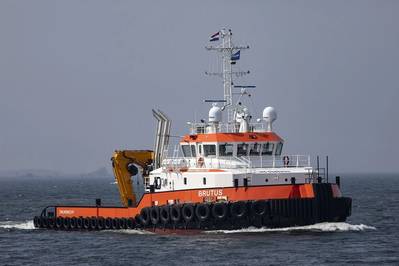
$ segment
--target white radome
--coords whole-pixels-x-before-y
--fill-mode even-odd
[[[209,117],[208,115],[209,122],[218,123],[222,121],[222,111],[220,107],[215,104],[214,104],[209,111]]]
[[[272,131],[272,124],[277,118],[277,113],[274,108],[275,107],[266,107],[263,111],[263,118],[265,121],[267,125],[267,131]]]

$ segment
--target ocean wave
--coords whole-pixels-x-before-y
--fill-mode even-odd
[[[32,230],[36,229],[34,226],[33,221],[29,220],[27,221],[6,221],[0,222],[0,228],[7,229],[11,229],[28,230]]]
[[[347,223],[342,222],[332,223],[324,222],[326,223],[320,223],[311,225],[279,228],[269,228],[261,227],[263,228],[250,227],[242,229],[236,230],[222,230],[206,231],[206,233],[222,233],[226,234],[237,233],[249,233],[272,232],[282,232],[299,231],[322,232],[340,232],[355,231],[376,230],[376,227],[366,225],[362,224],[354,225]]]

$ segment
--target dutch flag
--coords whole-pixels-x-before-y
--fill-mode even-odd
[[[219,40],[219,36],[220,32],[216,32],[218,33],[213,33],[215,34],[211,35],[210,39],[211,43],[213,41],[218,41]]]

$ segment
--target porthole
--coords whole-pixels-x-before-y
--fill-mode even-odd
[[[289,181],[287,180],[289,179],[285,178],[285,182]]]
[[[269,181],[267,177],[265,180],[265,182],[268,182]]]

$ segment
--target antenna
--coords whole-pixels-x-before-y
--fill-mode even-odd
[[[205,74],[210,75],[222,77],[223,81],[224,95],[225,105],[223,109],[227,108],[227,119],[228,123],[234,123],[234,118],[233,95],[232,91],[233,83],[233,74],[236,77],[240,77],[250,73],[249,71],[243,71],[233,72],[232,67],[240,57],[240,50],[249,49],[249,46],[234,46],[232,42],[232,34],[231,30],[222,29],[218,33],[221,37],[221,44],[216,46],[210,46],[204,47],[208,50],[216,51],[222,53],[222,72],[205,72]]]

